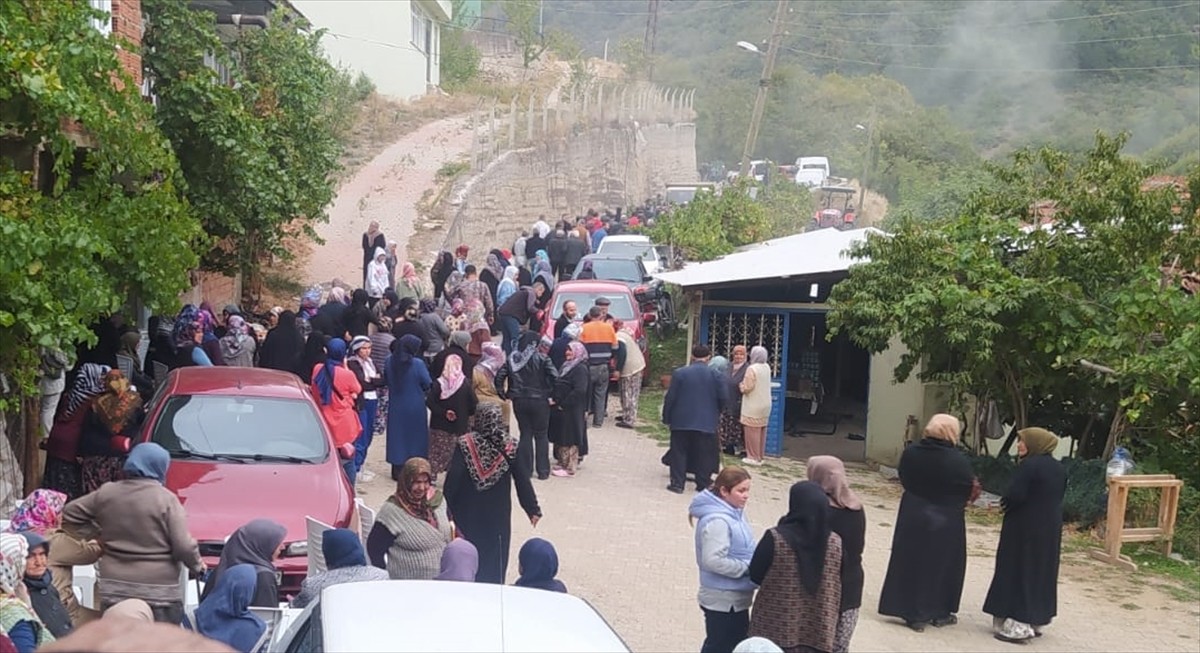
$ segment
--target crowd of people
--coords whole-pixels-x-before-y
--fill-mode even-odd
[[[0,542],[0,650],[32,651],[90,621],[129,618],[181,625],[240,651],[256,650],[267,627],[252,608],[278,606],[281,597],[275,567],[287,533],[281,524],[256,518],[231,534],[214,569],[207,570],[178,499],[164,486],[171,455],[157,443],[130,444],[161,370],[198,366],[258,366],[294,374],[307,384],[336,445],[355,448],[342,467],[350,487],[374,477],[365,465],[373,439],[383,436],[394,489],[366,535],[335,528],[322,534],[325,570],[306,579],[291,605],[303,608],[332,584],[388,579],[420,579],[504,583],[510,554],[512,497],[535,528],[543,515],[532,479],[575,477],[588,453],[588,431],[606,421],[611,377],[620,380],[620,427],[634,427],[645,360],[626,326],[609,316],[604,298],[587,308],[565,301],[558,316],[549,314],[551,292],[606,235],[642,226],[642,216],[592,213],[554,226],[540,219],[508,249],[492,249],[477,268],[466,245],[438,254],[425,281],[374,224],[363,236],[363,284],[354,290],[339,282],[305,292],[296,310],[274,307],[259,326],[231,304],[217,317],[206,303],[153,319],[145,368],[138,353],[141,335],[114,318],[98,326],[99,345],[68,355],[44,352],[43,370],[58,393],[42,405],[48,433],[43,487],[25,499]],[[847,651],[861,605],[865,516],[840,460],[827,455],[808,459],[808,479],[791,487],[787,513],[757,541],[745,517],[752,467],[762,464],[771,405],[768,350],[738,345],[726,361],[700,343],[671,378],[661,415],[672,435],[663,463],[671,469],[668,490],[681,494],[690,474],[698,492],[690,505],[706,635],[701,651],[732,651],[763,645],[787,651]],[[954,446],[961,428],[956,418],[938,414],[926,428],[925,439],[904,451],[898,470],[905,489],[878,611],[918,630],[955,624],[966,561],[963,510],[979,491],[969,466]],[[1036,637],[1054,615],[1063,481],[1061,468],[1050,463],[1056,436],[1039,428],[1020,431],[1021,465],[1009,491],[995,577],[984,610],[995,617],[996,637],[1016,643]],[[534,537],[519,547],[517,585],[563,592],[552,543]],[[95,563],[102,578],[95,611],[79,605],[71,588],[73,566]],[[187,615],[179,595],[180,566],[207,582],[198,609]],[[720,468],[720,451],[741,456],[743,465]],[[118,355],[135,361],[129,375],[119,369]]]

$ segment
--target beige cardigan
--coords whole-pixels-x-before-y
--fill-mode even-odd
[[[749,366],[739,387],[743,395],[740,422],[744,425],[755,427],[766,426],[769,420],[772,403],[770,389],[771,370],[768,364],[758,363]]]
[[[49,553],[48,565],[52,576],[52,582],[71,618],[73,625],[77,627],[98,617],[99,613],[79,605],[73,590],[73,567],[78,566],[94,565],[101,557],[102,549],[99,543],[93,540],[79,540],[60,529],[47,534]]]

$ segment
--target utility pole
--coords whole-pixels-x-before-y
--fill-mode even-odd
[[[749,175],[751,158],[757,141],[760,125],[765,108],[767,94],[774,69],[780,44],[784,31],[784,21],[787,11],[788,0],[778,0],[769,45],[760,79],[750,124],[742,158],[740,174],[744,177]]]
[[[648,15],[646,29],[643,44],[643,52],[647,62],[647,81],[651,81],[653,74],[653,59],[656,47],[657,24],[659,5],[659,0],[648,0]]]
[[[539,36],[544,39],[544,0],[539,0]]]
[[[857,210],[855,216],[857,222],[862,224],[862,212],[867,188],[866,184],[872,161],[874,157],[874,131],[877,120],[876,110],[873,104],[867,124],[867,144],[863,164],[863,171],[859,181],[860,186]]]

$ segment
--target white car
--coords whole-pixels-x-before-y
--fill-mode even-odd
[[[647,236],[639,235],[614,235],[605,237],[601,242],[596,254],[634,258],[641,258],[647,274],[653,275],[661,271],[666,271],[667,267],[658,250]]]
[[[391,580],[340,584],[325,588],[318,601],[306,608],[268,648],[269,652],[304,653],[445,652],[550,652],[573,653],[629,652],[629,648],[596,610],[583,599],[563,593],[505,585],[443,581]]]
[[[830,165],[827,157],[819,156],[801,157],[796,160],[797,170],[795,180],[797,184],[812,188],[817,188],[825,185],[826,181],[830,176]]]

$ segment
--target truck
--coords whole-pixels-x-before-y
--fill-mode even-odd
[[[708,182],[692,182],[690,183],[666,184],[665,200],[670,204],[683,205],[688,203],[701,191],[715,193],[717,188],[716,184]]]
[[[797,184],[812,188],[824,186],[830,176],[830,167],[828,158],[823,156],[813,156],[811,157],[799,157],[796,161],[797,170],[795,180]]]

